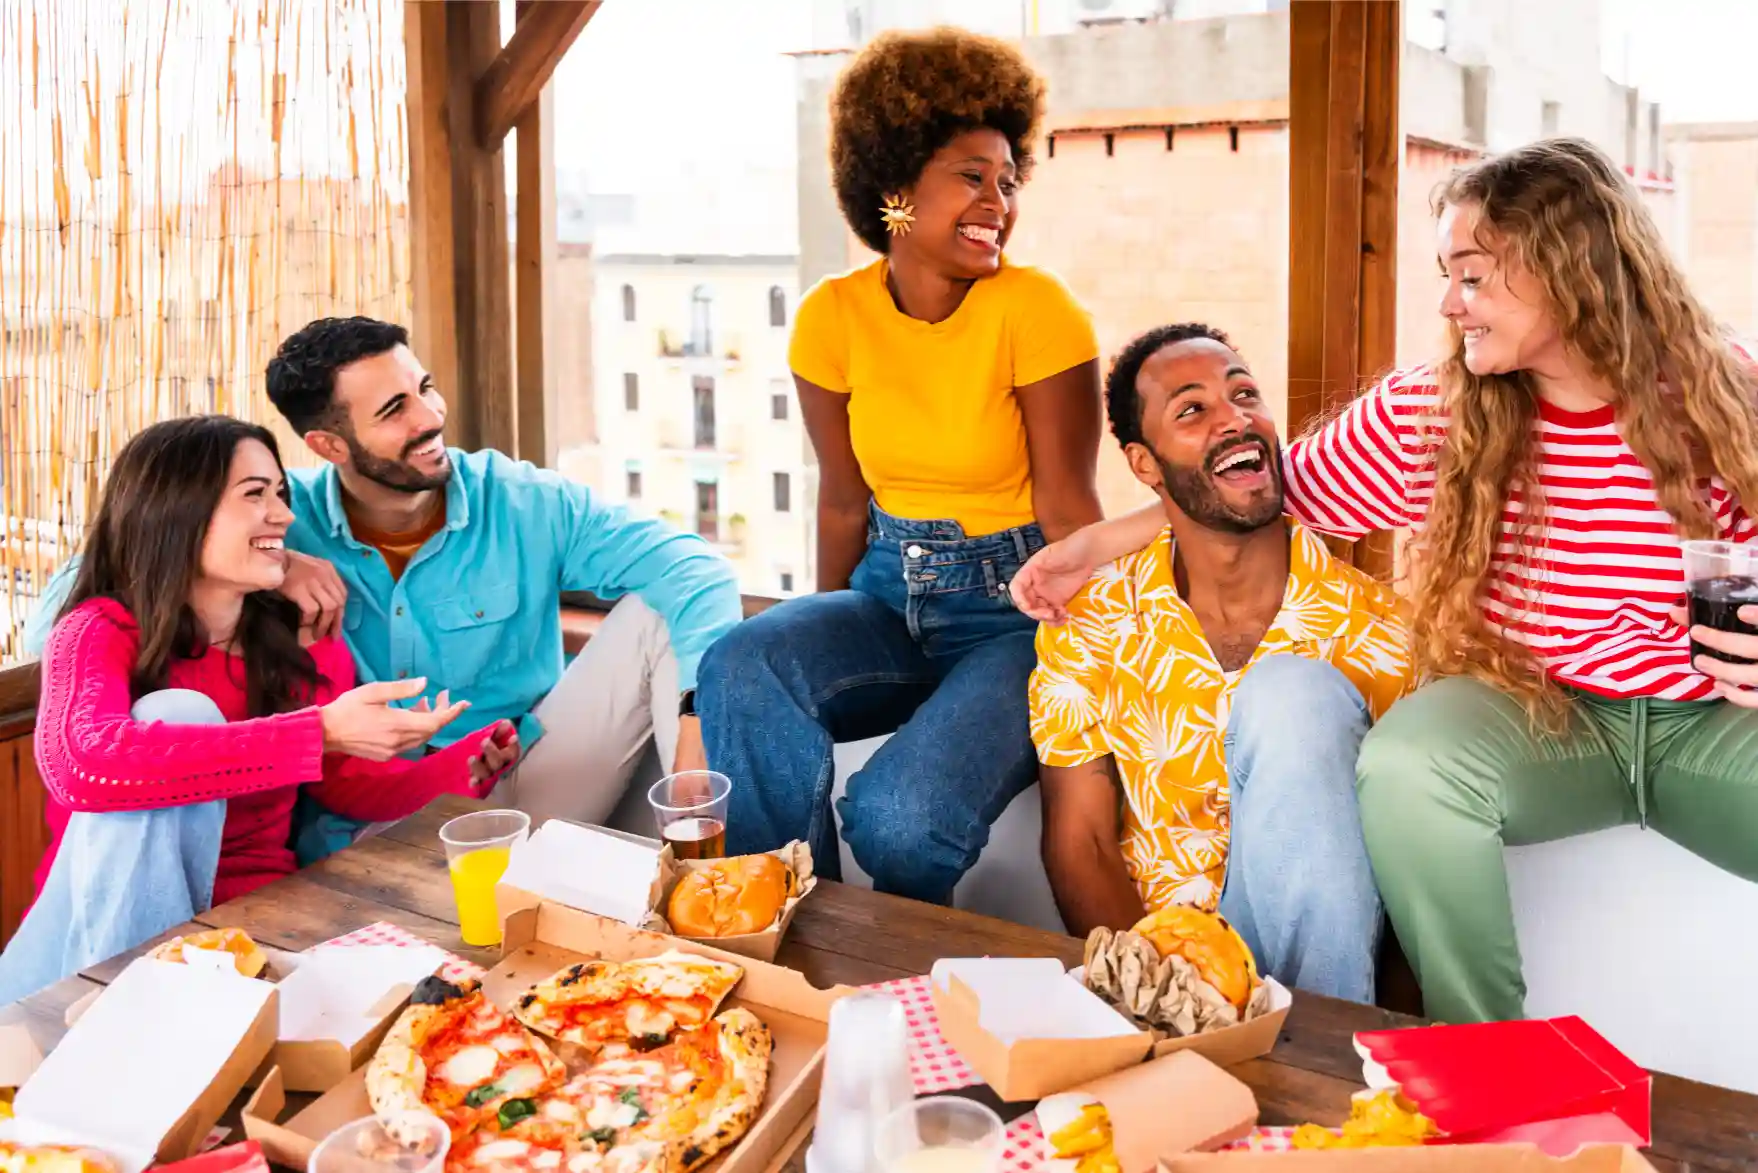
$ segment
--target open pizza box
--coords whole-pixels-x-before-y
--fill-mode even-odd
[[[1046,1141],[1044,1173],[1077,1173],[1078,1161],[1076,1157],[1056,1158],[1058,1137],[1068,1151],[1080,1152],[1076,1136],[1091,1129],[1092,1117],[1082,1118],[1086,1105],[1101,1105],[1112,1132],[1113,1149],[1121,1173],[1155,1173],[1157,1163],[1167,1155],[1219,1149],[1249,1134],[1258,1122],[1258,1105],[1250,1087],[1196,1053],[1178,1053],[1118,1071],[1040,1100],[1035,1113]]]
[[[627,960],[678,950],[739,965],[745,976],[722,1007],[745,1006],[768,1026],[775,1040],[763,1108],[739,1144],[704,1167],[712,1173],[764,1173],[785,1159],[804,1136],[817,1098],[830,1006],[849,990],[813,988],[800,973],[704,946],[636,929],[549,900],[515,911],[505,918],[502,960],[483,978],[484,994],[503,1007],[538,982],[571,964],[595,958]],[[359,1070],[311,1104],[288,1114],[285,1084],[275,1069],[243,1109],[245,1135],[259,1142],[272,1162],[303,1169],[318,1142],[341,1125],[372,1114],[365,1088],[365,1070]]]
[[[1563,1158],[1549,1156],[1533,1145],[1431,1145],[1366,1149],[1269,1153],[1234,1152],[1175,1156],[1160,1161],[1159,1173],[1655,1173],[1655,1169],[1634,1147],[1614,1145],[1593,1146]]]
[[[142,958],[130,964],[92,1004],[26,1080],[14,1100],[15,1119],[0,1121],[0,1140],[89,1146],[112,1157],[124,1173],[137,1173],[156,1161],[174,1161],[193,1156],[275,1044],[279,994],[272,984],[221,971]],[[19,1056],[0,1060],[0,1068],[8,1068]],[[8,1035],[7,1048],[20,1046],[15,1036]]]

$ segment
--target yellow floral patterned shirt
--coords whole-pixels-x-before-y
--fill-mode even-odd
[[[1224,879],[1230,831],[1230,802],[1223,741],[1236,682],[1263,656],[1291,653],[1331,663],[1356,684],[1375,720],[1411,686],[1406,631],[1394,594],[1385,585],[1333,559],[1322,541],[1290,520],[1290,574],[1283,605],[1244,670],[1228,674],[1218,664],[1196,618],[1174,585],[1170,528],[1148,548],[1101,569],[1069,606],[1066,624],[1040,626],[1037,642],[1039,664],[1030,685],[1031,731],[1041,762],[1051,767],[1074,767],[1113,755],[1124,794],[1122,854],[1149,911],[1174,903],[1216,908]]]

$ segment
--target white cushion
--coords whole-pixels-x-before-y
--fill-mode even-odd
[[[1629,826],[1505,852],[1528,990],[1527,1011],[1533,1018],[1578,1014],[1639,1064],[1678,1076],[1758,1094],[1758,1007],[1748,995],[1758,959],[1758,885],[1713,866],[1657,833]]]

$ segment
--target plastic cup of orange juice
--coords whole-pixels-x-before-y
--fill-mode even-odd
[[[518,810],[485,810],[453,818],[440,828],[440,837],[446,851],[463,941],[471,946],[492,946],[501,942],[501,928],[495,896],[496,886],[507,868],[513,847],[529,837],[530,816]]]

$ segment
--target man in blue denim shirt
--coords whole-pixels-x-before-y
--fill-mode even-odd
[[[398,325],[357,317],[315,321],[284,341],[267,370],[269,398],[326,465],[317,470],[288,470],[295,523],[289,533],[289,594],[322,634],[341,627],[364,682],[416,677],[472,706],[436,740],[435,748],[502,718],[516,721],[526,757],[499,796],[533,814],[603,822],[614,809],[651,737],[668,767],[701,768],[705,762],[692,701],[700,655],[742,617],[732,567],[700,538],[597,501],[584,486],[494,451],[462,452],[443,445],[446,404]],[[558,596],[569,589],[620,599],[589,645],[565,671]],[[72,561],[50,583],[27,632],[27,645],[41,646],[71,579]]]

